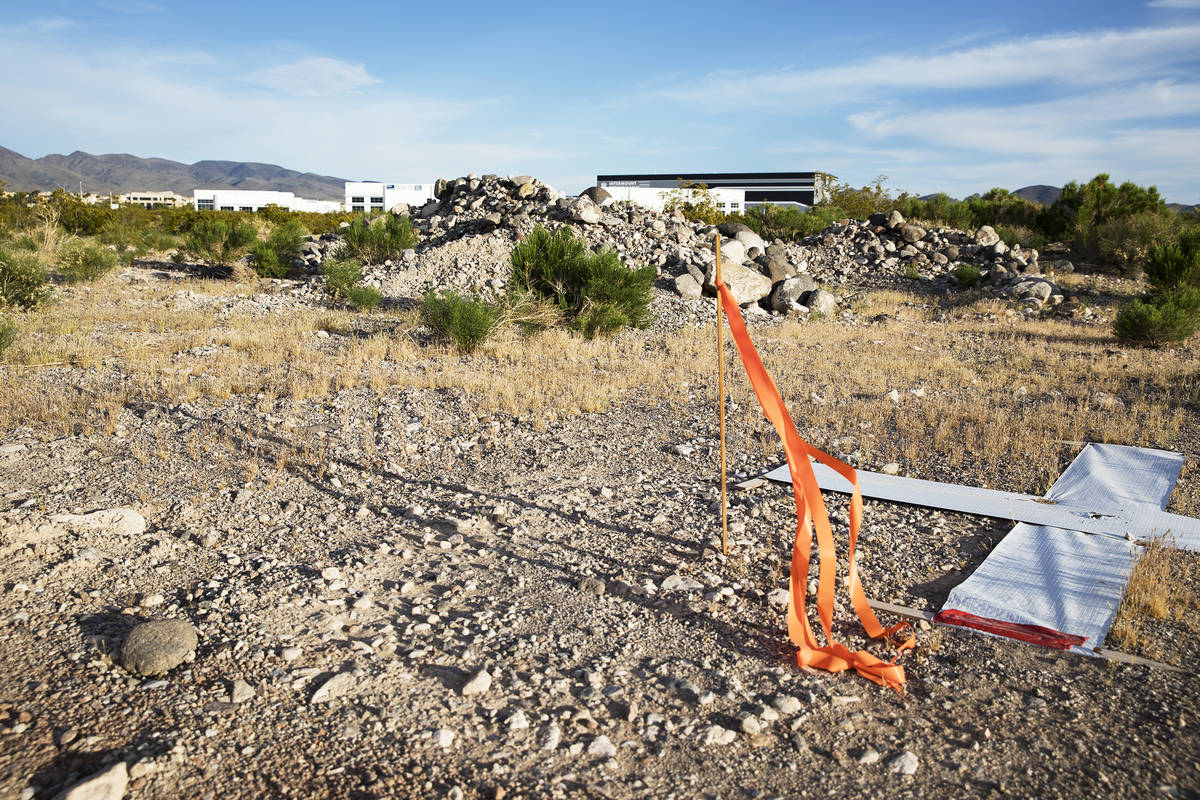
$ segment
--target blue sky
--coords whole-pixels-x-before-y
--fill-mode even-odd
[[[470,172],[529,173],[571,193],[588,187],[599,173],[824,170],[858,186],[884,174],[895,191],[964,195],[993,188],[1089,179],[1098,172],[1158,187],[1170,201],[1200,203],[1200,0],[858,3],[757,2],[746,6],[710,2],[448,3],[166,2],[162,0],[0,0],[0,144],[30,157],[79,150],[192,160],[260,161],[351,179],[418,181]]]

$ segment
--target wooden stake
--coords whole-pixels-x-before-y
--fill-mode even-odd
[[[722,554],[728,556],[727,484],[726,469],[725,415],[725,399],[723,349],[723,321],[721,297],[718,290],[716,302],[718,385],[718,399],[720,450],[722,541]],[[720,250],[721,236],[717,234],[715,242],[716,261],[715,274],[717,283],[721,284],[721,254]]]

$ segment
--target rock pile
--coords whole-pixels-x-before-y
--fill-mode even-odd
[[[956,272],[965,266],[975,267],[982,284],[1035,308],[1062,303],[1065,293],[1043,275],[1037,250],[1007,245],[990,225],[971,232],[914,224],[898,213],[872,215],[867,221],[842,220],[799,242],[766,241],[746,225],[731,222],[713,226],[613,199],[602,187],[592,187],[573,199],[531,176],[470,175],[435,182],[435,198],[420,207],[396,206],[391,213],[410,216],[422,241],[395,263],[367,266],[367,282],[385,290],[411,293],[427,287],[502,291],[508,280],[508,253],[538,224],[552,229],[569,224],[590,248],[612,248],[627,264],[655,266],[659,272],[659,289],[690,302],[715,293],[716,235],[721,234],[722,277],[742,306],[753,314],[835,314],[838,300],[821,285],[885,286],[905,284],[917,279],[958,287]],[[311,270],[339,246],[337,236],[325,235],[305,244],[304,263]]]

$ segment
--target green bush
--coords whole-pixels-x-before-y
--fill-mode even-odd
[[[1153,248],[1145,267],[1146,278],[1158,293],[1168,292],[1183,286],[1200,286],[1200,247],[1189,238],[1181,237],[1177,244],[1160,245]]]
[[[612,333],[623,327],[647,327],[651,320],[650,304],[656,271],[650,267],[633,270],[626,268],[616,253],[610,250],[590,253],[582,240],[576,239],[570,227],[564,227],[553,233],[538,225],[527,238],[515,247],[511,255],[512,275],[510,293],[529,293],[553,301],[567,318],[589,338],[599,333]]]
[[[344,301],[359,310],[369,310],[378,306],[382,299],[381,293],[372,287],[360,285],[363,275],[361,262],[354,259],[327,259],[320,270],[326,279],[327,290],[331,298],[336,301]]]
[[[711,192],[706,184],[682,180],[679,180],[677,189],[661,193],[664,200],[663,210],[667,213],[678,211],[688,220],[710,224],[719,224],[726,219],[725,215],[720,211]]]
[[[381,264],[389,260],[399,259],[404,250],[414,247],[418,243],[418,238],[408,217],[398,217],[389,213],[371,224],[365,217],[360,217],[349,225],[342,233],[345,243],[344,253],[347,257],[357,259],[366,264]]]
[[[76,241],[64,248],[59,257],[60,269],[63,279],[68,283],[90,282],[99,279],[117,267],[119,263],[118,255],[107,248],[91,243]]]
[[[223,219],[203,218],[196,221],[186,235],[183,247],[187,252],[216,264],[223,265],[231,264],[243,257],[257,241],[257,233],[253,225],[247,222],[227,222]]]
[[[114,212],[108,205],[88,204],[60,189],[54,192],[49,202],[58,212],[60,225],[71,234],[92,236],[100,233],[102,229],[114,219]]]
[[[1129,181],[1115,186],[1103,172],[1086,184],[1067,183],[1057,204],[1066,221],[1065,230],[1075,251],[1084,257],[1115,266],[1125,272],[1136,272],[1142,268],[1153,247],[1167,237],[1173,238],[1179,221],[1178,215],[1168,209],[1155,187],[1141,187]]]
[[[954,276],[958,285],[963,288],[970,288],[976,286],[980,281],[982,273],[978,266],[969,263],[959,264],[954,271]]]
[[[17,336],[18,330],[15,322],[6,317],[0,317],[0,358],[2,358],[5,352],[15,341]]]
[[[441,293],[431,290],[424,295],[420,314],[422,322],[439,335],[452,341],[460,351],[470,353],[486,340],[499,321],[500,313],[496,307],[480,299],[462,296],[452,291]]]
[[[260,242],[252,248],[253,265],[256,272],[265,277],[284,277],[289,273],[295,260],[301,257],[303,244],[309,234],[297,220],[289,219],[275,227],[266,241]]]
[[[26,309],[32,309],[48,301],[51,295],[47,274],[35,254],[0,248],[0,306],[13,306]]]
[[[1200,319],[1200,289],[1189,285],[1162,294],[1132,301],[1123,304],[1115,320],[1114,329],[1117,338],[1128,343],[1155,347],[1170,344],[1180,344],[1193,334]]]
[[[1019,245],[1023,248],[1044,249],[1047,240],[1045,235],[1022,225],[1011,225],[997,224],[994,229],[1003,241],[1010,246]]]

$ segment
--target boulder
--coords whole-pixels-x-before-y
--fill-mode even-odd
[[[816,290],[816,285],[812,278],[806,275],[798,275],[775,283],[770,293],[768,303],[771,310],[786,314],[797,310],[804,305],[801,301],[802,297]]]
[[[837,302],[835,297],[825,290],[817,289],[803,295],[801,299],[801,303],[809,308],[812,313],[824,316],[832,316],[837,311]]]
[[[756,259],[761,271],[771,279],[773,283],[777,283],[789,277],[792,273],[791,267],[785,257],[779,256],[762,255]]]
[[[595,224],[601,221],[601,214],[599,209],[593,201],[586,197],[578,197],[568,206],[568,213],[571,219],[575,221],[587,224]]]
[[[739,233],[747,232],[754,233],[753,229],[743,223],[727,222],[717,226],[717,229],[724,238],[736,238]]]
[[[1000,237],[991,226],[985,225],[979,228],[972,236],[977,244],[985,247],[994,245],[1000,241]]]
[[[900,230],[905,224],[905,219],[899,211],[893,210],[888,217],[886,226],[890,229],[894,231]]]
[[[739,241],[735,239],[728,239],[721,242],[720,250],[723,264],[743,264],[746,258],[745,253],[745,246]]]
[[[437,178],[434,184],[434,197],[440,200],[449,197],[453,190],[453,183],[443,178]]]
[[[676,292],[682,297],[686,299],[700,299],[703,293],[700,283],[690,273],[686,272],[674,279],[674,284]]]
[[[1027,278],[1016,283],[1011,290],[1012,294],[1021,300],[1033,300],[1043,306],[1054,292],[1055,288],[1053,284],[1046,280],[1038,278]]]
[[[927,234],[927,230],[920,226],[913,224],[905,224],[900,228],[900,232],[905,241],[910,244],[914,244],[924,239]]]
[[[767,246],[763,239],[756,233],[751,230],[744,230],[737,233],[733,238],[742,243],[748,252],[753,248],[757,248],[761,252],[765,252]]]
[[[164,674],[181,663],[195,651],[198,642],[195,630],[189,622],[182,620],[159,620],[142,623],[134,627],[125,639],[120,652],[120,660],[125,669],[138,676],[156,676]]]
[[[585,196],[598,206],[603,207],[610,205],[614,202],[612,196],[606,189],[597,186],[593,186],[581,193],[581,197]]]
[[[724,263],[722,270],[722,279],[740,306],[756,302],[769,294],[772,288],[772,282],[756,270],[735,263]],[[706,277],[705,290],[710,293],[715,293],[715,263],[710,269]]]

